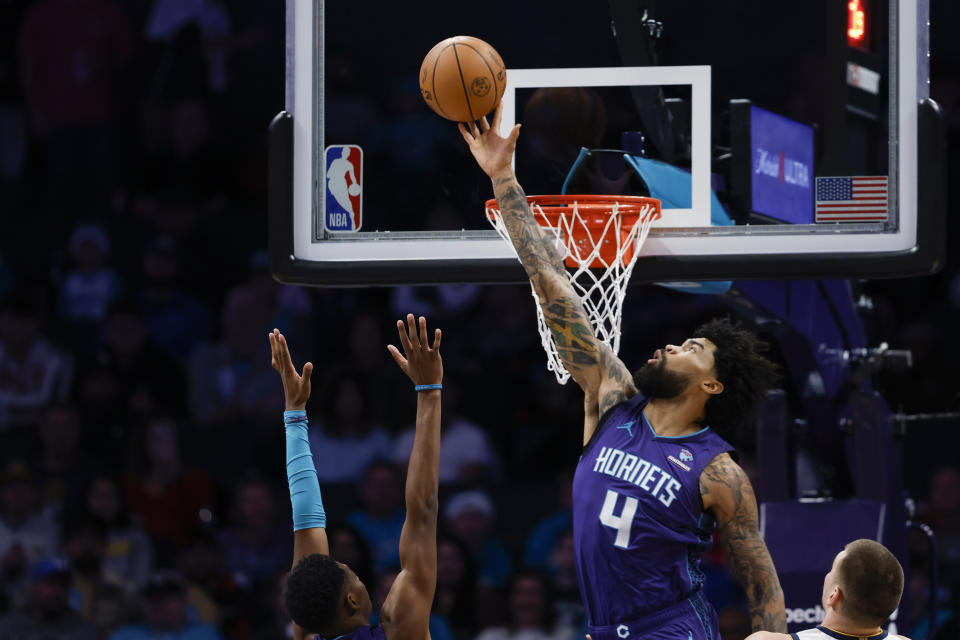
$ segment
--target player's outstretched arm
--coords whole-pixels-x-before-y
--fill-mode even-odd
[[[286,434],[286,463],[293,515],[294,535],[293,567],[305,556],[313,554],[329,555],[329,546],[325,530],[326,520],[317,476],[309,446],[308,425],[305,408],[311,392],[310,378],[313,368],[311,363],[305,363],[301,375],[294,368],[285,337],[275,328],[269,335],[271,350],[271,366],[281,374],[285,397],[284,421]],[[303,640],[307,635],[301,626],[294,624],[294,636],[296,640]]]
[[[636,392],[630,373],[609,347],[596,338],[582,304],[566,275],[562,259],[553,246],[551,240],[531,214],[523,191],[512,169],[512,158],[519,132],[519,124],[505,138],[499,135],[502,104],[497,107],[491,127],[484,116],[478,123],[458,124],[460,131],[482,170],[491,178],[501,214],[515,249],[532,284],[564,365],[586,394],[598,398],[599,415]],[[585,443],[593,433],[585,434]]]
[[[294,521],[294,566],[302,557],[315,553],[329,556],[329,547],[325,530],[326,518],[320,498],[319,484],[309,447],[308,430],[305,408],[311,392],[310,378],[314,367],[309,361],[303,365],[302,375],[298,374],[293,364],[285,338],[279,330],[275,329],[269,334],[272,367],[280,373],[285,395],[285,414],[288,482],[290,487]]]
[[[700,491],[705,509],[712,512],[717,521],[719,537],[732,572],[747,594],[753,631],[769,631],[783,633],[787,632],[784,597],[775,568],[765,543],[760,534],[756,498],[748,477],[727,453],[721,453],[707,465],[700,477]]]
[[[380,621],[389,640],[428,639],[429,616],[435,592],[437,576],[437,539],[439,464],[441,441],[441,386],[443,375],[442,360],[440,354],[441,330],[435,329],[431,347],[424,316],[416,324],[413,315],[408,314],[406,324],[398,319],[397,326],[403,354],[392,344],[387,349],[403,372],[409,376],[417,391],[417,411],[414,443],[408,466],[406,486],[406,516],[399,543],[401,569],[382,607]]]

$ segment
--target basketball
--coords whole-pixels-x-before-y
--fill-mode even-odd
[[[348,188],[348,192],[350,196],[354,196],[358,195],[361,191],[361,186],[353,182]]]
[[[439,115],[449,120],[463,122],[476,120],[492,112],[503,96],[506,80],[506,71],[503,61],[495,49],[482,40],[468,36],[454,36],[439,42],[428,52],[422,64],[419,77],[422,96],[426,103]]]

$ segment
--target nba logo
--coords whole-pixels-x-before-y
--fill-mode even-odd
[[[363,152],[358,145],[331,145],[325,149],[325,195],[324,226],[329,231],[358,231],[362,224],[362,174]]]
[[[684,462],[690,462],[693,460],[693,456],[691,452],[686,448],[682,448],[679,453],[679,459]]]

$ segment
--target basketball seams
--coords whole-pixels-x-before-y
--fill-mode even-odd
[[[470,114],[471,121],[476,120],[473,110],[468,89],[467,89],[465,81],[463,77],[463,72],[456,44],[458,44],[455,40],[452,44],[454,55],[457,65],[458,72],[463,90],[467,108]]]
[[[440,65],[440,61],[444,52],[448,49],[454,46],[455,43],[452,42],[441,49],[437,54],[433,60],[431,75],[432,90],[434,98],[434,102],[441,111],[443,116],[450,119],[450,116],[443,107],[440,102],[439,96],[436,87],[436,80],[437,70]]]
[[[496,74],[485,57],[477,48],[470,44],[464,43],[457,43],[472,50],[480,59],[489,71],[492,83],[493,83],[495,91],[493,105],[496,105],[500,99],[498,82],[497,81]],[[461,74],[461,80],[463,80],[462,73]]]

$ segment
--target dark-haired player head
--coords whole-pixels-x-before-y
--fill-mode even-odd
[[[694,329],[693,336],[679,345],[669,344],[655,352],[652,358],[632,375],[638,391],[648,398],[679,402],[686,401],[702,407],[702,424],[708,425],[727,438],[735,439],[750,425],[756,408],[767,392],[777,381],[777,367],[764,356],[765,346],[753,333],[727,318],[718,318],[710,321]]]
[[[297,563],[287,579],[285,601],[288,614],[303,628],[327,638],[334,638],[369,624],[373,606],[367,587],[350,567],[330,556],[317,553],[306,556]]]
[[[797,632],[791,635],[763,632],[753,634],[746,640],[826,640],[852,638],[863,640],[906,640],[902,636],[890,635],[880,626],[888,621],[899,605],[904,585],[904,574],[898,559],[883,545],[868,539],[858,539],[848,544],[834,558],[830,571],[825,575],[821,603],[825,613],[824,620],[818,627]]]
[[[286,436],[287,472],[294,522],[294,567],[287,579],[285,597],[287,610],[294,622],[294,637],[299,640],[316,633],[328,638],[340,637],[346,640],[419,640],[429,636],[428,624],[437,578],[437,539],[442,362],[439,352],[441,332],[435,329],[432,344],[427,334],[425,318],[408,315],[406,322],[398,321],[397,326],[403,353],[391,344],[387,349],[400,368],[411,379],[417,398],[416,432],[406,480],[406,516],[399,544],[400,570],[381,608],[379,625],[369,625],[373,607],[367,587],[350,567],[331,556],[317,474],[310,451],[305,407],[310,395],[311,363],[305,363],[301,375],[294,368],[284,336],[275,329],[269,336],[272,353],[272,366],[281,374],[286,402],[284,417]]]

